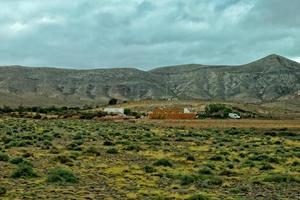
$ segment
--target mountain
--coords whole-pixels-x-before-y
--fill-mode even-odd
[[[222,100],[248,102],[268,102],[292,98],[298,95],[300,91],[300,64],[278,55],[269,55],[269,56],[245,65],[235,66],[227,66],[223,65],[215,66],[192,64],[157,68],[153,70],[146,71],[130,68],[79,70],[62,69],[52,68],[37,68],[17,66],[6,66],[0,67],[0,105],[4,105],[15,106],[19,105],[30,106],[38,105],[47,106],[54,105],[63,106],[75,106],[87,104],[95,105],[108,102],[112,98],[127,100],[150,99],[170,98],[183,99]]]

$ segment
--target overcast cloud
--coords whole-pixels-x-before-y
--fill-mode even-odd
[[[29,66],[38,66],[79,68],[136,67],[140,69],[149,69],[160,66],[189,63],[214,64],[241,64],[274,53],[296,60],[300,61],[300,0],[294,0],[156,0],[0,0],[0,65],[10,65],[15,64]]]

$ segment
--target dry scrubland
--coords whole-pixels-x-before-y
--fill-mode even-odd
[[[183,126],[173,127],[162,126],[155,121],[151,124],[147,123],[121,122],[103,122],[92,120],[38,120],[12,119],[8,118],[0,121],[0,199],[149,199],[279,199],[299,199],[300,193],[300,140],[299,129],[280,128],[271,130],[248,128],[216,128],[204,129],[200,127]]]
[[[155,124],[156,126],[169,127],[180,127],[203,128],[215,128],[224,129],[233,127],[238,128],[252,128],[269,130],[270,129],[278,129],[287,128],[291,130],[300,130],[300,119],[286,120],[270,120],[262,119],[264,120],[256,119],[241,119],[237,120],[231,119],[197,119],[193,120],[143,120],[137,121],[143,124]]]

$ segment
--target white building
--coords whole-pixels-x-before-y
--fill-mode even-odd
[[[104,112],[105,112],[109,114],[113,114],[124,115],[124,108],[104,108]]]
[[[184,108],[184,113],[191,113],[192,112],[190,108]]]

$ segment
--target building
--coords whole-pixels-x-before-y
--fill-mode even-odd
[[[149,113],[149,119],[195,119],[196,117],[196,113],[192,112],[188,109],[184,108],[175,107],[171,108],[157,108],[153,110],[153,111]]]
[[[108,113],[109,114],[124,115],[124,108],[104,108],[104,112]]]

